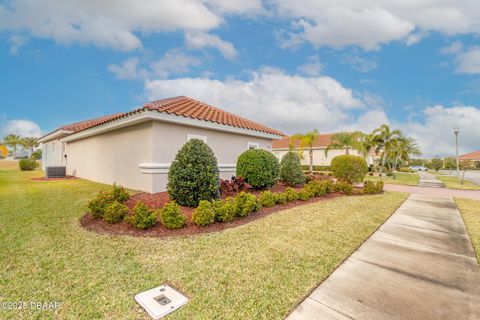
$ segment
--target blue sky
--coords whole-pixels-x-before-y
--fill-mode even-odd
[[[133,1],[91,3],[78,0],[62,6],[61,1],[47,0],[40,4],[24,0],[0,1],[0,134],[17,133],[24,135],[37,135],[48,132],[61,125],[102,115],[131,109],[148,101],[178,95],[187,95],[290,133],[300,132],[316,128],[321,132],[358,129],[368,131],[383,123],[388,123],[418,140],[426,156],[453,154],[453,126],[459,126],[461,131],[461,152],[480,150],[480,102],[480,50],[478,46],[480,6],[471,0],[459,4],[455,1],[425,1],[420,4],[397,1],[364,0],[354,1],[219,0]]]

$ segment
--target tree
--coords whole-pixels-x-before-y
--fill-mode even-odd
[[[431,160],[430,164],[431,168],[436,171],[436,172],[443,167],[443,162],[440,158],[436,157],[435,157]]]
[[[37,138],[33,137],[24,137],[21,142],[24,148],[28,149],[28,153],[29,158],[31,157],[34,151],[34,148],[38,147],[39,143],[38,144]]]
[[[462,186],[464,184],[464,180],[465,172],[468,170],[474,169],[475,167],[475,165],[473,161],[469,160],[461,160],[459,163],[459,169],[463,171],[462,174],[461,182]]]
[[[391,158],[394,159],[393,169],[397,169],[400,160],[407,161],[409,160],[411,156],[417,156],[421,155],[421,151],[415,139],[410,137],[399,136],[392,141],[392,147],[390,153]]]
[[[449,170],[449,175],[451,175],[451,171],[454,169],[456,169],[456,161],[455,159],[450,157],[445,157],[443,161],[443,166],[444,168]]]
[[[301,164],[301,160],[297,152],[292,151],[288,151],[283,157],[280,164],[280,177],[281,181],[290,186],[295,186],[301,184],[305,182],[305,176],[302,170]]]
[[[361,153],[363,149],[362,138],[362,133],[358,131],[354,132],[338,132],[332,136],[330,144],[326,147],[325,152],[325,156],[329,155],[328,154],[329,150],[336,149],[344,149],[346,155],[349,155],[349,150],[352,149],[356,150]]]
[[[8,134],[10,135],[5,136],[3,140],[5,145],[6,145],[12,148],[13,156],[15,159],[17,156],[17,147],[20,145],[22,145],[22,141],[21,136],[13,134]]]
[[[309,151],[309,170],[311,174],[313,171],[313,146],[318,137],[319,133],[316,129],[314,131],[308,132],[304,134],[296,134],[291,137],[291,140],[293,144],[295,140],[299,140],[300,146],[300,148],[303,152],[303,149],[307,147]]]
[[[388,125],[384,124],[373,131],[372,134],[375,138],[374,139],[376,142],[376,146],[375,150],[377,154],[381,151],[381,162],[380,173],[382,173],[384,168],[386,159],[393,148],[396,139],[402,136],[401,130],[392,130]]]

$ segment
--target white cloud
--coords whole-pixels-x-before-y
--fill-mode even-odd
[[[10,45],[9,53],[12,55],[17,55],[19,49],[23,46],[28,42],[28,40],[25,36],[19,35],[13,35],[9,37],[8,41]]]
[[[135,58],[129,58],[124,61],[120,64],[109,64],[107,68],[110,72],[114,74],[118,79],[123,79],[121,80],[130,79],[128,80],[136,79],[140,77],[139,72],[137,68],[139,62],[139,58],[133,57]]]
[[[152,63],[151,66],[154,75],[163,78],[167,78],[171,74],[177,74],[177,75],[185,73],[189,71],[192,66],[198,66],[201,62],[199,59],[192,56],[187,55],[177,50],[172,51],[168,52],[160,59]]]
[[[307,58],[307,62],[304,64],[298,67],[297,69],[299,72],[308,76],[319,76],[324,66],[323,65],[320,61],[319,55],[315,55]]]
[[[376,60],[365,58],[353,53],[351,53],[344,55],[341,59],[342,63],[349,64],[354,70],[366,73],[371,71],[377,68],[378,64]]]
[[[26,137],[37,137],[41,136],[42,132],[39,126],[34,122],[30,120],[22,119],[15,119],[13,120],[7,120],[5,124],[0,128],[0,132],[2,136],[9,134],[15,134],[20,135]]]
[[[448,0],[436,1],[432,0],[414,1],[358,0],[354,1],[340,0],[319,0],[315,1],[307,0],[292,1],[288,0],[271,0],[272,5],[277,15],[298,20],[301,30],[294,33],[294,38],[297,43],[299,37],[317,46],[331,46],[337,48],[352,45],[361,47],[367,50],[376,49],[382,44],[397,40],[403,40],[408,45],[418,42],[423,37],[432,32],[439,32],[449,36],[461,34],[473,34],[480,35],[480,14],[477,1],[464,1]]]
[[[417,139],[425,156],[432,157],[436,155],[441,156],[451,156],[455,154],[455,137],[453,131],[454,127],[460,127],[459,142],[460,153],[464,153],[479,150],[480,129],[478,125],[480,122],[480,109],[472,106],[461,106],[448,107],[440,105],[427,107],[423,111],[425,121],[409,121],[405,123],[394,123],[393,125],[401,128],[404,133]]]
[[[440,53],[443,54],[448,55],[453,54],[457,54],[463,51],[463,44],[459,41],[455,41],[453,42],[447,46],[444,47],[440,49]]]
[[[195,49],[201,49],[210,47],[218,49],[222,53],[225,58],[229,59],[233,59],[237,57],[237,52],[235,48],[232,43],[223,40],[216,35],[209,34],[204,32],[187,32],[185,35],[185,40],[188,47]]]
[[[290,75],[278,69],[264,67],[251,73],[249,80],[228,79],[224,81],[202,78],[181,78],[168,80],[160,79],[145,82],[145,91],[150,100],[180,95],[186,95],[220,107],[224,109],[271,126],[290,132],[315,128],[325,132],[337,129],[342,124],[351,123],[355,120],[350,111],[354,109],[361,109],[365,107],[363,101],[347,88],[334,79],[326,76],[316,77],[305,77],[297,75]]]
[[[466,51],[458,53],[456,57],[457,65],[456,71],[460,73],[475,74],[480,74],[480,47],[473,47]]]
[[[206,31],[217,27],[222,23],[223,18],[209,9],[207,5],[200,0],[165,0],[161,1],[149,0],[114,0],[94,1],[72,0],[67,2],[59,0],[32,1],[26,0],[15,0],[7,5],[0,5],[0,30],[9,30],[15,32],[28,32],[32,37],[52,39],[58,43],[65,44],[78,43],[93,44],[100,47],[107,47],[127,51],[141,47],[142,43],[138,36],[139,33],[148,33],[181,30],[189,30]]]

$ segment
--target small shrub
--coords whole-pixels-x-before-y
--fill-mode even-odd
[[[406,167],[402,167],[398,169],[399,172],[406,173],[410,173],[414,170],[409,169],[411,168]]]
[[[19,162],[19,166],[21,171],[32,171],[36,169],[39,165],[38,162],[32,159],[21,159]]]
[[[330,166],[320,165],[314,165],[313,168],[314,171],[330,171],[331,169],[331,167]],[[307,171],[309,170],[309,165],[302,165],[302,170]]]
[[[291,202],[292,201],[296,201],[298,198],[297,191],[296,193],[295,189],[288,187],[290,188],[286,188],[284,194],[285,192],[285,194],[287,201]]]
[[[130,199],[130,195],[128,191],[122,186],[117,186],[114,182],[112,193],[113,199],[121,203],[123,203],[128,200]]]
[[[249,193],[243,192],[241,192],[236,196],[234,200],[235,208],[235,212],[236,216],[240,217],[244,217],[249,215],[252,212],[258,211],[261,207],[260,201],[258,199],[255,195]]]
[[[112,193],[104,192],[106,191],[102,191],[98,193],[98,195],[93,199],[88,202],[87,207],[88,210],[95,219],[103,218],[106,209],[114,200],[111,194]]]
[[[171,201],[162,208],[160,212],[161,221],[164,226],[169,229],[178,229],[183,227],[186,223],[186,216],[182,213],[181,208],[178,204],[173,201]]]
[[[350,183],[358,183],[362,182],[364,178],[368,171],[368,167],[366,161],[362,157],[351,155],[343,155],[332,158],[331,167],[334,176],[338,179],[346,181]]]
[[[304,188],[298,192],[297,193],[298,200],[305,201],[306,201],[314,197],[314,194],[306,188]]]
[[[199,226],[206,226],[212,224],[215,220],[215,211],[212,203],[208,201],[204,200],[201,200],[198,207],[195,209],[192,215],[192,222]]]
[[[261,193],[259,197],[259,200],[262,206],[267,207],[273,207],[276,203],[276,198],[274,194],[270,191],[265,191]]]
[[[233,198],[229,197],[227,199],[221,200],[213,201],[213,206],[215,213],[215,220],[221,222],[226,222],[230,221],[234,219],[236,215],[236,209],[237,209]]]
[[[135,206],[132,215],[126,218],[127,222],[128,222],[134,227],[138,229],[147,229],[156,225],[157,221],[157,217],[155,212],[149,209],[142,201],[138,201]]]
[[[244,190],[245,190],[246,186],[245,180],[243,177],[239,176],[232,176],[230,180],[223,180],[223,178],[220,182],[220,191],[222,195],[233,195]]]
[[[315,176],[313,174],[309,174],[305,176],[305,183],[308,183],[315,180]]]
[[[284,205],[288,202],[287,197],[285,193],[275,193],[274,195],[275,199],[275,203],[277,204]]]
[[[378,194],[382,192],[383,191],[384,183],[383,181],[379,180],[375,182],[373,181],[367,180],[365,181],[364,182],[364,186],[363,190],[365,194]]]
[[[292,186],[296,186],[305,183],[305,176],[302,170],[300,157],[297,152],[289,151],[283,157],[280,164],[280,180],[287,185]]]
[[[368,174],[369,176],[373,176],[375,174],[373,172],[369,172]]]
[[[127,206],[115,200],[114,201],[107,205],[104,211],[103,218],[103,220],[107,222],[112,224],[117,223],[123,220],[127,215],[129,210]]]
[[[279,176],[279,164],[277,159],[271,152],[260,149],[250,149],[241,154],[238,158],[236,170],[237,170],[237,175],[244,177],[246,182],[256,189],[264,189],[272,186],[276,184]]]
[[[337,192],[341,192],[346,194],[347,195],[351,195],[353,191],[353,186],[352,184],[345,181],[337,181],[334,186],[334,190]]]
[[[325,186],[326,193],[330,193],[334,191],[334,184],[333,180],[329,180],[331,179],[327,180],[323,180],[322,182]]]
[[[381,177],[383,176],[382,173],[379,173],[378,176]]]
[[[214,153],[208,145],[199,139],[192,139],[182,146],[171,165],[168,175],[168,181],[167,188],[171,198],[179,204],[192,207],[197,207],[200,200],[207,200],[218,199],[220,187],[218,165]]]
[[[388,177],[393,177],[394,173],[393,175],[393,172],[387,172],[386,175]]]
[[[315,195],[313,196],[322,196],[326,194],[327,192],[327,184],[320,180],[316,180],[308,183],[304,188],[305,189],[313,194]]]

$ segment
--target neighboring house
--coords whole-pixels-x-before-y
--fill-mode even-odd
[[[476,163],[480,163],[480,151],[475,151],[473,152],[472,152],[459,156],[459,160],[468,160],[472,161]]]
[[[345,155],[345,149],[330,149],[326,157],[325,153],[325,149],[331,142],[332,136],[336,133],[330,133],[328,134],[319,134],[313,145],[313,165],[329,166],[333,158],[339,155]],[[309,165],[309,147],[305,147],[302,152],[300,146],[300,142],[298,139],[292,142],[290,137],[285,137],[282,139],[273,141],[272,146],[272,150],[275,156],[280,160],[290,149],[293,142],[293,150],[297,151],[303,156],[301,161],[302,165]],[[372,152],[367,156],[366,160],[369,165],[373,164],[375,156],[374,152]],[[350,148],[349,153],[351,155],[358,155],[364,157],[357,151]]]
[[[237,157],[246,150],[252,148],[272,149],[272,140],[284,138],[283,133],[201,102],[187,97],[182,96],[150,102],[138,109],[125,113],[121,113],[64,126],[40,138],[39,141],[43,143],[43,152],[44,166],[57,165],[66,165],[68,174],[95,181],[111,184],[115,182],[129,188],[154,193],[166,190],[169,167],[179,149],[189,140],[195,138],[203,140],[211,147],[217,158],[221,177],[228,178],[235,174]]]

